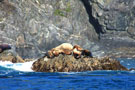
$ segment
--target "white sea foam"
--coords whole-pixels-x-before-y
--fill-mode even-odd
[[[123,63],[125,61],[122,60],[119,62]]]
[[[132,58],[126,58],[129,59],[134,59]]]
[[[135,70],[131,70],[131,71],[128,72],[130,73],[135,73]]]
[[[7,61],[3,61],[5,62],[0,61],[0,66],[7,68],[9,68],[19,71],[29,72],[33,72],[33,70],[31,68],[34,61],[27,62],[23,63],[14,63]]]
[[[127,65],[130,65],[128,62]]]

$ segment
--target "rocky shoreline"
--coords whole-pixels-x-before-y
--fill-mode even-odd
[[[78,72],[87,71],[102,70],[125,70],[127,71],[128,69],[120,64],[120,62],[116,60],[106,57],[98,59],[99,58],[85,58],[75,59],[72,55],[68,55],[64,56],[65,55],[59,55],[59,56],[52,59],[48,59],[45,57],[39,59],[33,63],[33,65],[32,69],[37,72]]]
[[[134,68],[128,69],[122,65],[120,63],[118,60],[110,58],[111,57],[102,57],[98,58],[94,57],[93,58],[87,57],[82,57],[78,59],[77,59],[72,55],[64,55],[60,54],[59,56],[52,58],[48,58],[45,56],[36,60],[32,65],[32,67],[33,71],[38,72],[81,72],[86,71],[103,70],[122,70],[126,71],[135,70]],[[8,51],[3,51],[5,52],[0,53],[0,61],[9,61],[13,63],[23,63],[35,60],[36,59],[24,59],[20,56],[19,55],[15,55],[12,53]]]
[[[12,53],[12,52],[5,51],[1,53],[0,54],[0,61],[9,61],[13,63],[22,63],[32,61],[35,59],[24,59],[20,56],[17,54]]]
[[[134,14],[135,8],[135,0],[78,0],[67,0],[69,1],[61,0],[56,0],[52,2],[51,0],[35,0],[37,1],[29,0],[1,0],[0,3],[0,44],[6,43],[12,45],[14,48],[13,52],[18,54],[14,54],[9,52],[4,52],[0,54],[0,59],[3,61],[7,60],[15,63],[21,62],[21,63],[32,60],[31,58],[38,58],[44,56],[45,52],[54,47],[62,43],[67,42],[73,45],[77,44],[83,46],[81,47],[90,50],[93,54],[95,61],[97,57],[102,57],[107,56],[113,58],[135,58],[135,12]],[[31,59],[25,59],[29,57]],[[66,56],[62,58],[69,57]],[[67,71],[72,71],[71,69]]]

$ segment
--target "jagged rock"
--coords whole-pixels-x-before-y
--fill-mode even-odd
[[[135,71],[135,68],[130,68],[129,71]]]
[[[125,31],[125,33],[129,33],[126,31],[130,31],[128,32],[133,35],[134,33],[131,32],[134,31],[130,29],[134,29],[130,27],[135,27],[134,16],[135,18],[134,12],[135,6],[134,2],[135,0],[131,0],[127,1],[123,0],[85,0],[88,1],[89,5],[91,5],[92,9],[92,16],[96,19],[98,20],[99,24],[103,27],[102,30],[107,32],[112,31]],[[119,37],[120,35],[123,32],[119,32]],[[114,34],[116,34],[115,32]]]
[[[79,1],[67,0],[69,1],[61,0],[50,1],[48,0],[19,0],[20,1],[14,0],[4,0],[4,2],[0,2],[0,42],[2,43],[6,43],[13,44],[16,48],[16,52],[21,56],[24,58],[36,58],[43,55],[44,52],[64,42],[66,42],[74,44],[78,44],[84,47],[84,43],[85,43],[85,47],[89,48],[91,43],[90,43],[92,39],[97,39],[98,36],[94,30],[93,26],[89,23],[89,20],[88,15],[82,3]]]
[[[128,70],[128,69],[121,65],[119,61],[115,60],[112,59],[107,57],[99,59],[97,58],[84,58],[76,59],[71,55],[59,55],[59,56],[52,59],[49,59],[45,57],[39,59],[33,63],[32,68],[34,71],[39,72],[77,72],[86,71],[101,70]]]
[[[9,61],[13,63],[24,63],[26,61],[24,60],[18,55],[14,55],[13,53],[9,52],[8,52],[4,51],[6,52],[0,53],[0,61]]]
[[[134,5],[135,0],[99,0],[82,0],[82,3],[83,1],[85,7],[87,8],[87,13],[88,11],[90,18],[91,16],[91,20],[96,21],[96,26],[101,26],[99,27],[101,28],[96,31],[101,31],[104,33],[100,33],[100,40],[99,44],[106,54],[112,55],[112,53],[114,57],[134,57],[134,53],[135,53],[133,50],[129,52],[125,49],[121,50],[119,48],[123,47],[124,48],[135,48],[135,16],[134,12],[135,8],[135,3]],[[117,50],[118,48],[120,50]],[[116,55],[117,54],[119,55]]]
[[[117,48],[111,51],[106,55],[110,57],[121,58],[130,58],[128,57],[133,58],[135,58],[135,47],[119,47],[121,48]],[[123,54],[123,52],[124,52],[124,53]]]
[[[44,52],[64,42],[70,43],[74,45],[76,44],[80,45],[84,48],[85,47],[93,52],[95,51],[95,55],[104,54],[98,53],[103,51],[107,53],[113,49],[118,48],[122,46],[129,47],[135,47],[135,12],[134,14],[135,8],[135,0],[52,0],[1,0],[0,3],[0,43],[6,43],[14,45],[16,47],[15,50],[21,57],[26,58],[37,58],[45,54]],[[111,52],[114,53],[116,52]]]

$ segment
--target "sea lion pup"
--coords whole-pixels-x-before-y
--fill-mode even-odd
[[[93,58],[93,57],[92,53],[88,50],[82,50],[81,56],[82,54],[84,57],[88,57]]]
[[[4,52],[3,51],[11,49],[11,46],[7,44],[1,44],[0,47],[0,53]]]
[[[73,48],[73,54],[76,59],[82,58],[81,57],[81,53],[82,55],[83,47],[82,49],[79,45],[75,45]]]
[[[50,50],[49,50],[47,54],[49,55],[46,55],[50,58],[52,58],[56,56],[59,56],[59,54],[70,55],[72,54],[73,46],[69,43],[64,43],[60,45]]]

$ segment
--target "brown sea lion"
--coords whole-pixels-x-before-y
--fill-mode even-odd
[[[77,50],[75,47],[73,50],[73,54],[76,59],[81,58],[81,54],[82,52]]]
[[[84,57],[88,57],[93,58],[93,57],[92,53],[88,50],[82,50],[81,56],[82,54]]]
[[[56,56],[59,56],[59,54],[63,54],[68,55],[72,54],[73,46],[69,43],[64,43],[48,51],[46,55],[49,57],[47,58],[52,58]]]
[[[88,50],[84,49],[80,46],[79,45],[75,45],[73,48],[73,54],[76,59],[81,58],[81,56],[86,57],[88,57],[93,58],[92,53]]]
[[[81,58],[81,54],[83,50],[83,48],[81,46],[77,45],[76,44],[73,48],[73,54],[76,59]]]
[[[7,44],[1,44],[0,47],[0,53],[4,52],[3,51],[11,49],[11,46]]]
[[[73,49],[75,49],[75,47],[78,51],[82,51],[84,49],[82,47],[78,45],[74,45]]]

